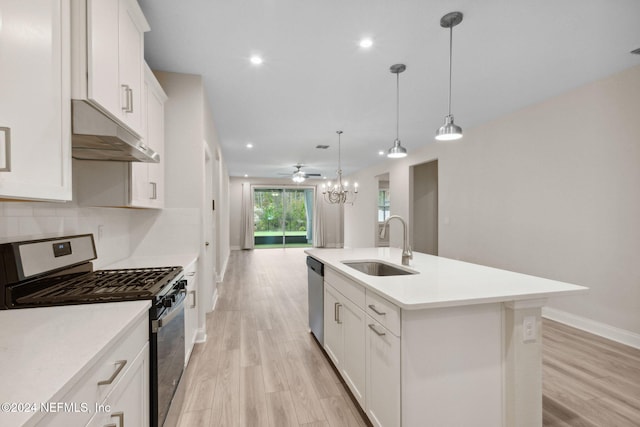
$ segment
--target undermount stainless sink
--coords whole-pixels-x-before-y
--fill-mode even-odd
[[[390,276],[405,275],[418,274],[418,272],[398,267],[394,265],[378,261],[342,261],[342,263],[363,273],[374,276]]]

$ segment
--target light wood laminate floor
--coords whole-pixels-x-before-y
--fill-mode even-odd
[[[219,297],[215,311],[207,315],[208,342],[196,345],[184,378],[187,382],[186,397],[179,427],[250,426],[282,427],[287,426],[369,426],[315,341],[308,332],[307,305],[307,273],[303,248],[246,251],[232,251],[223,283],[218,286]],[[545,320],[543,327],[544,378],[543,387],[544,426],[640,426],[640,351],[627,347]]]

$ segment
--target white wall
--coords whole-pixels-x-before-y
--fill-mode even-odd
[[[442,144],[427,139],[423,148],[400,160],[389,160],[361,171],[348,179],[361,183],[361,192],[358,202],[345,212],[345,244],[351,246],[370,246],[374,218],[371,214],[376,175],[390,172],[391,212],[409,218],[409,166],[439,159],[439,254],[444,256],[588,286],[592,290],[586,295],[551,299],[550,307],[588,321],[629,332],[640,344],[640,193],[638,186],[640,179],[640,66],[623,72],[505,116],[484,125],[465,130],[464,139]],[[391,241],[392,246],[400,246],[400,233],[397,227]],[[464,117],[455,118],[464,126]]]

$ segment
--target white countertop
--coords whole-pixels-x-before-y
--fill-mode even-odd
[[[310,249],[304,251],[309,255],[379,294],[404,309],[417,309],[458,306],[476,304],[536,299],[589,290],[585,287],[566,283],[455,260],[415,252],[408,268],[419,272],[419,274],[381,277],[368,275],[343,264],[342,261],[365,260],[381,260],[401,267],[401,248],[380,248],[324,249]]]
[[[8,310],[0,310],[0,365],[2,369],[2,380],[0,384],[0,403],[40,403],[61,401],[72,385],[79,380],[89,367],[103,355],[106,348],[124,334],[130,326],[149,314],[150,301],[129,301],[65,306]],[[0,426],[22,426],[29,420],[33,421],[45,414],[24,412],[8,413],[0,410]]]
[[[133,256],[116,262],[103,267],[103,269],[114,269],[156,267],[182,266],[185,270],[196,261],[198,257],[198,253],[185,253],[181,254],[174,254],[150,256]]]

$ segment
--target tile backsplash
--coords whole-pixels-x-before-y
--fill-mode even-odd
[[[74,203],[24,202],[0,202],[0,242],[7,242],[79,234],[93,234],[98,258],[94,263],[94,268],[100,268],[133,255],[159,255],[175,253],[198,253],[200,245],[201,209],[165,209],[161,210],[87,207],[81,207]]]
[[[158,214],[153,211],[137,212],[127,209],[80,207],[73,203],[23,202],[0,202],[0,240],[4,242],[35,239],[39,238],[78,234],[93,234],[99,259],[95,262],[96,269],[129,256],[131,249],[131,219],[134,215],[152,217]]]

